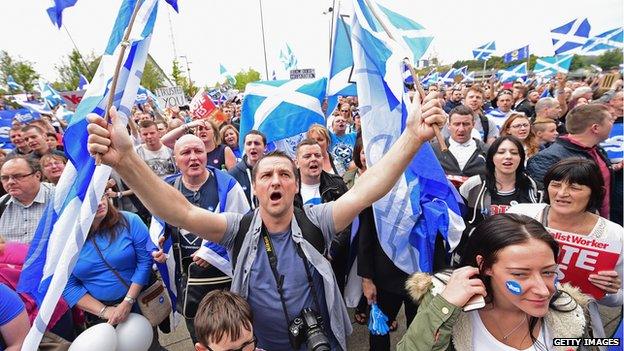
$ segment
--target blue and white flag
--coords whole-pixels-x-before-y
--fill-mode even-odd
[[[624,28],[615,28],[593,37],[587,40],[585,44],[582,49],[582,53],[595,53],[600,51],[618,49],[624,49]]]
[[[406,171],[388,194],[373,205],[379,241],[384,251],[397,267],[409,274],[416,272],[430,272],[433,268],[433,256],[436,236],[441,233],[452,249],[458,244],[464,226],[454,189],[449,183],[429,144],[425,142]],[[403,86],[403,60],[406,56],[405,49],[385,32],[384,28],[391,28],[391,24],[374,15],[381,11],[377,8],[370,9],[366,4],[377,7],[372,1],[356,0],[354,4],[355,10],[352,27],[354,70],[362,120],[362,134],[368,162],[372,165],[379,160],[399,137],[405,127],[409,100]]]
[[[236,80],[234,76],[221,64],[220,65],[220,76],[221,78],[225,78],[230,85],[234,85],[236,84]]]
[[[14,147],[10,140],[9,135],[9,131],[12,127],[13,119],[21,123],[29,123],[29,122],[40,118],[39,113],[33,112],[27,109],[13,109],[11,110],[0,110],[0,148],[5,149],[13,149]]]
[[[6,83],[9,88],[9,90],[24,90],[24,87],[21,85],[15,82],[15,81],[12,75],[8,75],[6,81]]]
[[[542,57],[537,59],[533,71],[536,75],[541,77],[546,78],[554,76],[559,72],[567,74],[572,61],[573,55],[570,54],[566,55],[560,55],[549,57]]]
[[[34,297],[39,307],[39,312],[21,350],[36,350],[54,309],[65,287],[86,238],[111,171],[110,167],[104,165],[96,167],[95,162],[87,150],[87,114],[94,113],[104,116],[109,95],[114,93],[114,103],[122,120],[126,121],[131,111],[147,57],[150,40],[157,12],[157,0],[143,0],[140,4],[122,61],[123,65],[119,73],[115,92],[109,90],[122,45],[122,41],[136,2],[135,0],[124,0],[122,4],[111,35],[94,78],[84,96],[70,122],[64,137],[65,151],[69,160],[56,188],[53,201],[49,203],[39,223],[22,272],[18,286],[19,291],[28,293]]]
[[[437,84],[439,79],[439,73],[434,70],[436,69],[434,69],[421,80],[421,84],[426,87],[433,84]]]
[[[240,131],[240,135],[245,135],[252,129],[259,130],[266,135],[268,144],[283,141],[290,141],[279,148],[288,153],[294,155],[294,148],[298,139],[308,130],[309,126],[315,123],[324,124],[325,120],[321,105],[326,93],[326,78],[312,80],[308,79],[260,81],[247,84],[242,105]],[[244,149],[242,137],[239,146]]]
[[[547,88],[545,88],[542,93],[541,93],[539,98],[553,97],[549,89]]]
[[[231,175],[216,168],[208,167],[214,176],[217,184],[217,192],[219,200],[219,204],[215,210],[216,213],[230,212],[244,214],[248,212],[250,208],[242,188]],[[176,277],[177,271],[175,261],[173,254],[173,245],[171,236],[167,236],[162,246],[163,252],[167,255],[167,259],[165,263],[156,263],[158,269],[162,277],[172,302],[172,306],[176,306],[177,300]],[[198,250],[197,255],[218,269],[229,277],[233,277],[233,269],[226,250],[221,246],[215,243],[203,240],[202,247]],[[147,243],[147,250],[150,251],[158,250],[159,241],[165,234],[165,221],[153,215],[149,230],[151,242]],[[173,330],[180,320],[180,315],[176,312],[172,313],[170,321]],[[176,174],[167,178],[167,182],[172,182],[182,175]]]
[[[451,67],[448,71],[439,77],[438,82],[441,82],[446,85],[450,85],[454,84],[454,82],[455,76],[461,73],[456,69]]]
[[[464,77],[461,82],[464,83],[471,83],[475,81],[475,72],[468,72],[468,73],[464,75]]]
[[[557,55],[564,53],[570,54],[579,52],[586,43],[590,32],[591,27],[586,17],[585,19],[575,19],[561,26],[551,30],[554,53]]]
[[[388,21],[393,27],[393,28],[400,37],[394,39],[405,43],[412,53],[410,60],[413,65],[415,65],[427,51],[433,39],[433,37],[423,26],[407,17],[401,15],[383,6],[378,5],[379,9],[383,12],[378,15],[385,15]]]
[[[505,63],[507,63],[515,61],[527,59],[529,56],[529,47],[528,45],[509,52],[503,55],[504,64]]]
[[[62,25],[62,13],[64,9],[70,7],[74,6],[77,0],[53,0],[53,5],[47,9],[48,15],[53,24],[57,26],[60,29]]]
[[[524,62],[516,66],[511,67],[506,70],[501,70],[500,72],[501,74],[499,79],[501,83],[514,82],[519,79],[523,80],[523,81],[527,78],[528,74],[527,68],[527,64],[528,63]]]
[[[472,51],[474,59],[481,60],[486,60],[490,58],[492,56],[496,49],[495,41],[491,41],[491,42],[485,44],[477,48]]]
[[[288,44],[286,44],[286,51],[280,50],[280,54],[279,58],[282,63],[284,64],[284,68],[286,71],[297,68],[297,60],[293,52]]]
[[[354,81],[352,79],[353,62],[351,42],[351,32],[349,20],[349,16],[345,15],[339,15],[336,20],[334,31],[330,62],[329,77],[327,90],[328,106],[325,115],[330,116],[338,104],[338,96],[356,96],[357,93]]]
[[[40,80],[39,83],[39,89],[42,97],[46,103],[50,108],[54,108],[59,105],[65,105],[65,101],[55,89],[48,83]]]
[[[28,102],[22,101],[17,101],[18,104],[24,108],[34,113],[41,114],[47,114],[51,115],[53,112],[50,108],[48,104],[46,102],[40,103],[39,103],[35,101]]]
[[[86,77],[82,74],[80,74],[78,86],[78,90],[82,90],[86,89],[89,83]]]

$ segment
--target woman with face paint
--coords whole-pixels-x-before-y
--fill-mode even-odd
[[[578,338],[585,334],[585,319],[581,303],[583,296],[569,286],[556,284],[556,261],[559,251],[558,244],[539,222],[526,216],[507,213],[489,217],[482,222],[468,240],[465,254],[456,270],[438,273],[433,276],[422,273],[413,274],[407,284],[410,293],[420,306],[417,315],[397,347],[399,351],[406,350],[555,350],[552,338]],[[484,303],[475,303],[473,299],[483,297]]]

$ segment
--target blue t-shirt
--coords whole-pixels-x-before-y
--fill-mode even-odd
[[[343,136],[338,136],[332,132],[330,134],[331,141],[330,152],[333,158],[339,174],[340,175],[344,174],[349,167],[349,165],[352,160],[353,150],[355,146],[357,134],[355,133],[344,134]]]
[[[3,283],[0,283],[0,327],[6,325],[18,316],[25,308],[23,303],[18,294]]]
[[[146,249],[146,243],[149,239],[149,233],[147,227],[137,215],[132,213],[121,211],[128,223],[128,227],[118,226],[115,240],[111,243],[108,237],[100,235],[94,236],[98,247],[109,264],[115,268],[128,285],[135,283],[145,286],[149,280],[153,261],[151,255]],[[85,242],[73,271],[63,292],[63,296],[70,306],[74,306],[84,295],[88,293],[99,301],[113,301],[123,298],[127,293],[128,289],[107,266],[95,249],[93,243],[90,239]]]
[[[273,351],[292,350],[289,340],[287,326],[284,320],[284,314],[274,275],[269,263],[266,250],[259,248],[255,262],[251,269],[249,287],[248,301],[254,313],[254,327],[260,348]],[[271,241],[277,254],[277,269],[280,275],[284,275],[284,298],[288,311],[289,322],[299,315],[303,308],[310,307],[318,313],[309,285],[303,259],[298,255],[295,242],[291,238],[291,230],[283,233],[270,234]],[[312,265],[308,263],[313,280],[324,323],[324,331],[330,338],[332,349],[339,349],[336,341],[331,332],[329,318],[325,301],[322,277],[316,271]],[[305,342],[301,349],[306,349]]]

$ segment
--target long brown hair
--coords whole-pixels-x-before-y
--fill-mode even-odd
[[[516,119],[521,118],[526,119],[529,124],[529,132],[525,140],[522,141],[522,143],[526,148],[526,157],[527,159],[531,157],[536,154],[539,150],[539,143],[531,127],[530,118],[523,113],[512,112],[507,118],[501,128],[501,136],[510,135],[509,130],[511,125]]]
[[[118,230],[124,227],[126,228],[128,227],[128,223],[126,219],[120,211],[115,207],[110,198],[105,195],[108,203],[108,209],[106,214],[102,220],[99,224],[97,228],[94,228],[93,223],[90,229],[88,234],[87,239],[97,236],[103,236],[108,238],[111,244],[116,238]]]

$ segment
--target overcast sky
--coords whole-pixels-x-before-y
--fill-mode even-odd
[[[595,0],[591,2],[576,0],[525,0],[521,1],[471,0],[426,1],[418,0],[387,0],[379,2],[421,24],[435,37],[426,57],[433,52],[445,63],[472,58],[471,50],[491,40],[496,40],[497,55],[529,44],[531,53],[541,56],[549,56],[553,54],[549,31],[577,17],[587,17],[592,27],[590,35],[595,35],[624,24],[624,2],[620,0]],[[178,0],[180,13],[176,13],[162,1],[149,53],[169,75],[174,55],[173,34],[177,56],[188,57],[192,80],[199,85],[213,85],[218,79],[220,62],[233,73],[251,67],[261,72],[263,77],[265,70],[258,0]],[[298,68],[315,68],[318,76],[328,71],[330,15],[322,13],[334,4],[332,0],[262,0],[269,76],[275,68],[279,77],[283,68],[278,57],[280,49],[289,43],[299,62]],[[41,0],[18,0],[4,5],[0,20],[4,32],[0,39],[0,49],[33,62],[37,71],[46,79],[53,81],[58,77],[54,68],[73,47],[66,30],[54,27],[45,12],[49,2]],[[121,0],[79,0],[75,6],[64,11],[63,22],[83,55],[91,53],[101,54],[108,40]],[[184,59],[180,60],[185,70],[186,66]]]

